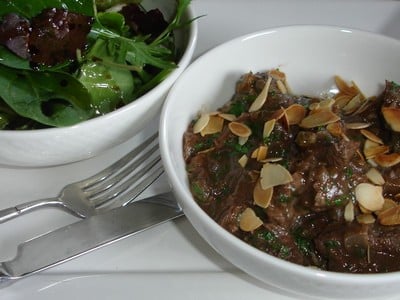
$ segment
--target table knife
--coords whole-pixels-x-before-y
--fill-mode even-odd
[[[44,270],[57,265],[114,242],[140,232],[151,227],[173,219],[183,215],[182,210],[174,199],[173,194],[170,192],[149,197],[89,218],[81,220],[24,242],[18,246],[16,256],[12,260],[6,261],[0,263],[0,287],[6,286],[17,280]]]

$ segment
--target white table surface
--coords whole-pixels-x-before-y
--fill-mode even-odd
[[[260,299],[283,300],[296,299],[296,296],[273,288],[250,277],[230,264],[205,243],[186,219],[181,218],[128,238],[41,273],[29,277],[0,290],[0,299],[58,299],[189,299]],[[192,0],[197,15],[204,15],[199,21],[199,36],[195,58],[215,46],[234,37],[271,27],[299,24],[316,24],[335,25],[372,31],[400,39],[400,1],[374,0],[219,0]],[[55,195],[66,183],[86,177],[117,159],[145,136],[157,129],[158,124],[154,123],[138,136],[98,157],[74,164],[50,168],[28,169],[0,167],[0,209],[35,198]],[[17,244],[34,236],[75,221],[74,217],[53,209],[49,209],[28,215],[0,226],[0,261],[11,259],[15,254]],[[167,180],[163,177],[149,189],[148,194],[167,190]]]

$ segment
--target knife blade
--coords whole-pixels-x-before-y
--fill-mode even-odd
[[[152,227],[183,215],[182,210],[174,199],[172,192],[162,193],[148,198],[133,202],[125,206],[113,209],[105,213],[81,220],[24,242],[18,246],[16,256],[12,260],[6,261],[0,263],[0,286],[4,286],[9,284],[16,280],[60,264],[104,246],[145,230]]]

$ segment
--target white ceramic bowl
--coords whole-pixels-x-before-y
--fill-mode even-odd
[[[85,159],[96,155],[131,138],[159,115],[162,104],[169,89],[178,77],[190,63],[195,49],[197,38],[197,22],[193,21],[190,26],[176,32],[178,47],[184,52],[178,63],[178,68],[173,71],[162,83],[133,102],[117,110],[107,114],[69,127],[22,131],[0,130],[0,165],[28,167],[43,167],[69,163]],[[142,4],[148,8],[159,8],[167,18],[174,13],[175,0],[144,0]],[[195,14],[190,6],[184,16],[189,20],[194,18]]]
[[[187,217],[203,238],[219,253],[234,264],[255,277],[276,287],[300,294],[299,299],[308,299],[313,296],[319,298],[377,298],[400,293],[400,272],[372,275],[358,275],[329,272],[301,266],[273,257],[252,247],[227,232],[209,217],[194,201],[189,188],[182,151],[182,136],[190,122],[200,110],[213,111],[230,99],[234,92],[234,86],[240,75],[250,71],[257,72],[279,67],[286,75],[289,84],[294,93],[316,95],[333,87],[333,75],[340,75],[347,80],[354,80],[366,95],[374,95],[383,89],[385,78],[400,82],[400,41],[371,33],[342,28],[322,26],[291,26],[282,28],[270,29],[240,37],[217,47],[197,59],[181,76],[170,91],[162,110],[160,126],[160,146],[164,166],[174,192]]]

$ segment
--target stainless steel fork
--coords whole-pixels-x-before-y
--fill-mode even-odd
[[[110,166],[96,174],[86,179],[66,185],[56,197],[32,201],[9,208],[0,210],[0,224],[17,217],[41,208],[48,207],[55,207],[60,208],[80,218],[86,218],[100,213],[110,209],[110,207],[125,205],[133,200],[163,173],[160,157],[158,151],[158,135],[155,134]],[[113,203],[118,197],[118,204]]]

